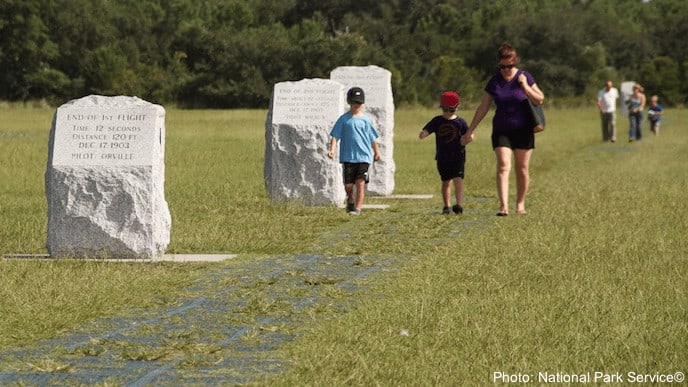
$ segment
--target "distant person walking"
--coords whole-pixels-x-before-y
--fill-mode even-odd
[[[616,142],[616,114],[617,100],[619,97],[619,92],[613,85],[612,80],[607,80],[604,87],[598,92],[597,99],[597,105],[601,114],[602,132],[602,137],[603,141],[607,141]]]
[[[455,113],[460,103],[460,96],[455,91],[446,91],[441,95],[440,104],[442,115],[437,115],[427,123],[419,134],[421,140],[434,133],[435,137],[436,149],[435,157],[439,174],[442,182],[441,191],[444,205],[442,210],[442,214],[448,214],[452,211],[457,214],[463,213],[463,184],[466,156],[465,147],[461,142],[461,136],[467,132],[468,126],[466,122]],[[453,182],[456,204],[451,207],[451,188]]]
[[[658,103],[658,95],[653,95],[650,99],[650,104],[648,110],[648,118],[650,122],[652,132],[656,137],[659,133],[661,118],[664,112],[663,106]]]
[[[534,122],[527,98],[536,104],[541,105],[544,100],[544,93],[540,90],[531,74],[516,67],[520,60],[515,49],[506,43],[498,48],[498,66],[499,70],[487,83],[480,104],[476,109],[474,116],[466,134],[461,137],[464,145],[474,140],[475,129],[488,112],[493,100],[497,108],[492,123],[492,146],[495,152],[497,164],[496,178],[498,195],[500,204],[498,216],[506,216],[509,212],[508,200],[509,180],[512,155],[514,156],[517,188],[516,207],[517,214],[526,214],[525,202],[529,184],[529,163],[532,151],[535,147]]]
[[[643,88],[638,84],[633,85],[633,92],[628,101],[626,101],[628,107],[629,113],[630,128],[629,131],[629,142],[638,141],[642,139],[642,122],[643,112],[646,102],[646,98],[643,92]]]
[[[364,91],[358,87],[353,87],[347,91],[347,101],[350,106],[349,111],[341,115],[335,123],[330,134],[332,138],[328,155],[329,159],[334,159],[337,142],[340,142],[339,160],[343,165],[344,185],[347,196],[347,213],[351,215],[360,215],[365,195],[365,185],[368,179],[368,169],[373,162],[380,159],[377,140],[379,136],[370,119],[363,114],[363,105],[365,101]],[[356,191],[354,196],[354,186]]]

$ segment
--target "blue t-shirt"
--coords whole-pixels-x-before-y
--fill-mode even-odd
[[[367,116],[353,116],[349,111],[338,118],[333,127],[330,134],[334,138],[340,141],[340,153],[339,158],[341,163],[365,163],[372,164],[374,160],[373,154],[372,143],[378,138],[378,134],[371,121]]]
[[[641,115],[642,111],[639,110],[638,112],[631,112],[636,109],[640,109],[641,104],[643,100],[639,97],[634,97],[632,96],[628,99],[627,104],[629,112],[629,115]]]
[[[425,125],[424,130],[431,134],[435,132],[436,150],[436,154],[435,159],[441,162],[460,160],[465,152],[465,147],[461,144],[460,137],[468,131],[468,125],[462,118],[456,117],[453,119],[447,119],[440,115],[438,115]]]
[[[496,106],[496,111],[493,120],[493,133],[507,133],[518,130],[532,130],[533,124],[533,118],[530,109],[527,105],[527,97],[517,80],[520,73],[523,73],[526,77],[528,84],[532,86],[536,82],[531,74],[525,71],[519,70],[511,81],[506,81],[500,73],[495,74],[487,83],[485,90],[492,96]]]
[[[655,105],[648,108],[648,117],[650,121],[654,123],[659,122],[660,122],[661,118],[661,115],[654,113],[662,113],[663,109],[662,105],[658,104]]]

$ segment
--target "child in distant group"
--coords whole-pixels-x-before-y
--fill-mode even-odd
[[[465,146],[461,144],[461,137],[469,130],[466,122],[455,114],[460,102],[460,97],[456,92],[446,91],[440,97],[440,107],[443,113],[435,117],[427,123],[418,136],[422,140],[434,132],[436,141],[436,154],[437,168],[442,181],[441,189],[444,206],[442,210],[442,214],[448,214],[452,211],[457,214],[463,213],[463,184],[465,161],[466,157]],[[451,187],[453,181],[456,204],[451,208]]]
[[[648,111],[648,118],[650,122],[651,129],[655,136],[659,134],[661,115],[663,115],[663,107],[658,102],[658,95],[653,95],[650,99],[650,105]]]
[[[350,106],[349,111],[340,116],[333,126],[330,134],[332,138],[328,155],[330,159],[334,158],[336,143],[340,141],[340,161],[343,165],[344,185],[347,196],[347,213],[351,215],[360,215],[365,193],[365,185],[368,179],[368,169],[373,162],[380,159],[378,144],[376,140],[379,136],[370,119],[362,113],[365,100],[364,91],[358,87],[353,87],[347,91],[347,102]],[[357,191],[354,196],[354,185]]]

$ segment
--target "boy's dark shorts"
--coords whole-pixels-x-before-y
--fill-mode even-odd
[[[369,163],[343,163],[343,170],[344,184],[354,184],[358,180],[362,179],[368,182],[368,175]]]
[[[511,132],[501,133],[492,133],[492,143],[493,149],[500,147],[507,147],[513,149],[535,149],[535,136],[533,131],[524,129],[525,130],[516,130]]]
[[[459,178],[464,179],[465,163],[465,152],[453,159],[445,160],[437,160],[437,168],[440,175],[442,181],[446,181],[451,180],[458,177]]]

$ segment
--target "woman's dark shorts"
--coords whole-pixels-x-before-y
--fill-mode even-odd
[[[368,175],[369,163],[343,163],[343,170],[344,184],[354,184],[358,180],[362,179],[368,182]]]
[[[535,135],[533,131],[529,129],[523,129],[504,133],[492,133],[492,143],[493,149],[500,147],[507,147],[513,149],[535,149]]]

